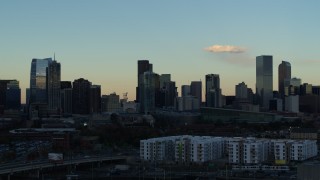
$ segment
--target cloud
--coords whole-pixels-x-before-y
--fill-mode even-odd
[[[229,45],[215,45],[211,46],[203,49],[206,51],[216,53],[242,53],[246,51],[246,49],[242,47]]]

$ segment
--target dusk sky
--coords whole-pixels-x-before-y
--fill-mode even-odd
[[[195,80],[202,80],[205,88],[204,78],[206,74],[219,74],[223,95],[234,95],[235,85],[243,81],[251,88],[255,88],[255,57],[261,55],[273,55],[274,90],[278,90],[278,66],[282,60],[290,61],[292,68],[292,76],[301,78],[303,83],[307,82],[316,85],[320,85],[319,73],[320,61],[320,1],[284,0],[267,0],[263,1],[251,0],[157,0],[57,0],[53,1],[45,0],[11,0],[0,2],[0,79],[19,79],[22,92],[22,102],[25,102],[25,88],[29,87],[30,71],[32,58],[43,58],[52,57],[55,51],[57,61],[61,63],[62,73],[62,80],[72,81],[81,77],[102,86],[102,94],[108,94],[114,92],[121,95],[127,91],[130,100],[135,100],[135,88],[137,84],[137,59],[148,59],[153,65],[155,73],[162,74],[170,73],[178,88],[179,96],[181,86]]]

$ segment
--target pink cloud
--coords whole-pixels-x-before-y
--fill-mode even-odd
[[[242,47],[229,45],[215,45],[211,46],[203,49],[206,51],[216,53],[242,53],[246,51],[246,49]]]

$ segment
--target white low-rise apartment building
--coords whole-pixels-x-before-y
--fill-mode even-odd
[[[201,136],[191,136],[185,135],[183,136],[176,136],[157,138],[149,139],[140,141],[140,159],[147,161],[174,161],[178,163],[201,163],[221,158],[223,156],[224,144],[224,138],[219,137]]]
[[[302,161],[308,159],[317,155],[318,151],[316,141],[312,140],[268,139],[259,139],[250,137],[246,138],[242,137],[222,137],[200,136],[193,136],[185,135],[181,136],[175,136],[155,138],[140,141],[140,159],[147,161],[170,161],[180,163],[202,163],[222,158],[226,152],[230,164],[261,164],[265,162],[273,162],[279,165],[288,163],[291,161]]]
[[[190,157],[191,149],[190,142],[191,136],[181,136],[179,139],[175,140],[175,149],[174,153],[175,161],[181,163],[185,163],[190,162]]]
[[[229,163],[236,164],[242,163],[242,156],[243,138],[236,137],[234,138],[229,138],[227,139],[228,147],[228,153]]]
[[[309,140],[304,140],[300,141],[297,141],[291,144],[291,160],[296,161],[302,161],[308,159],[312,157],[317,156],[318,151],[317,150],[317,144],[313,142],[315,141]]]
[[[148,161],[159,161],[174,160],[174,154],[171,153],[175,151],[174,150],[175,144],[174,143],[176,138],[178,137],[173,136],[171,137],[154,138],[146,140],[141,140],[140,143],[140,155],[141,159]]]
[[[232,139],[228,139],[229,143],[228,153],[229,163],[234,164],[256,164],[261,163],[267,160],[268,156],[268,149],[269,143],[268,141],[264,139],[248,138],[237,137]]]
[[[273,144],[274,150],[274,160],[276,164],[285,164],[289,162],[290,160],[290,155],[291,143],[295,142],[293,141],[295,140],[272,140],[271,143]]]
[[[199,162],[201,163],[217,159],[221,158],[223,155],[223,149],[224,139],[220,137],[215,137],[205,136],[201,137],[197,136],[199,137],[193,137],[191,140],[191,162]]]
[[[263,139],[247,139],[243,144],[243,163],[246,164],[258,164],[264,162],[268,159],[268,149],[269,143],[267,140]]]

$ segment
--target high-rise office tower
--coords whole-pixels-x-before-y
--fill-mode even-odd
[[[281,64],[279,64],[278,69],[278,90],[281,97],[283,97],[285,93],[285,80],[287,79],[291,79],[291,64],[288,62],[284,61],[283,60]]]
[[[170,82],[171,80],[171,74],[161,74],[160,77],[160,88],[163,88],[164,87],[166,82]]]
[[[73,110],[72,106],[73,102],[72,104],[73,96],[73,89],[71,88],[63,88],[65,89],[61,89],[61,106],[62,114],[66,114],[71,115]]]
[[[256,59],[256,93],[260,106],[263,109],[267,110],[269,107],[269,102],[273,97],[273,57],[271,56],[261,55],[263,56],[257,56]]]
[[[220,79],[218,74],[210,74],[206,75],[206,106],[209,107],[221,107],[222,102],[222,98],[220,86]]]
[[[181,88],[181,95],[182,97],[190,95],[191,86],[189,85],[182,85]]]
[[[147,113],[149,113],[155,110],[156,106],[157,91],[158,93],[160,89],[160,84],[159,75],[150,71],[146,71],[142,76],[139,77],[143,77],[143,81],[140,85],[140,112]]]
[[[21,90],[19,86],[19,81],[15,80],[10,80],[7,85],[6,103],[6,109],[8,109],[19,110],[21,106]]]
[[[50,62],[47,69],[47,81],[48,105],[48,109],[51,113],[56,114],[60,114],[61,108],[61,65],[55,60],[51,62]]]
[[[101,102],[102,102],[101,105],[102,112],[119,112],[121,109],[120,103],[120,99],[119,95],[115,94],[117,93],[113,93],[109,95],[102,95]]]
[[[81,78],[73,81],[73,90],[72,92],[73,96],[72,101],[73,113],[76,114],[89,114],[90,112],[90,94],[91,82],[85,79]]]
[[[283,97],[286,96],[295,95],[299,95],[301,90],[300,86],[301,84],[301,79],[299,78],[294,78],[296,77],[289,79],[284,79],[284,94],[282,95]]]
[[[92,85],[90,88],[90,113],[101,113],[101,86],[99,85]]]
[[[150,64],[148,60],[138,60],[138,78],[137,76],[138,82],[138,86],[136,88],[136,102],[139,102],[140,100],[140,93],[141,95],[140,88],[141,83],[142,85],[143,79],[144,72],[153,71],[153,67],[152,64]]]
[[[2,114],[5,109],[18,110],[20,109],[21,105],[21,90],[19,86],[19,81],[15,80],[0,80],[0,114]]]
[[[29,102],[30,104],[35,103],[42,103],[46,104],[47,102],[47,75],[46,71],[49,65],[52,61],[52,59],[51,58],[47,58],[45,59],[32,59],[31,65],[30,82],[30,93]]]
[[[164,82],[163,86],[160,90],[160,107],[174,107],[174,103],[177,96],[177,87],[175,86],[175,82],[171,81],[167,82]]]
[[[72,114],[72,82],[70,81],[62,81],[60,82],[61,92],[61,109],[63,114],[68,114],[68,115]]]
[[[200,81],[192,81],[190,87],[190,95],[198,98],[198,103],[200,107],[202,103],[202,82]]]
[[[236,92],[236,99],[241,100],[247,100],[248,98],[248,90],[247,86],[243,81],[241,84],[240,82],[237,86],[236,84],[236,90],[235,88]]]
[[[312,84],[305,83],[301,85],[300,86],[300,90],[299,94],[302,95],[311,95],[312,93],[312,88],[313,88]]]

